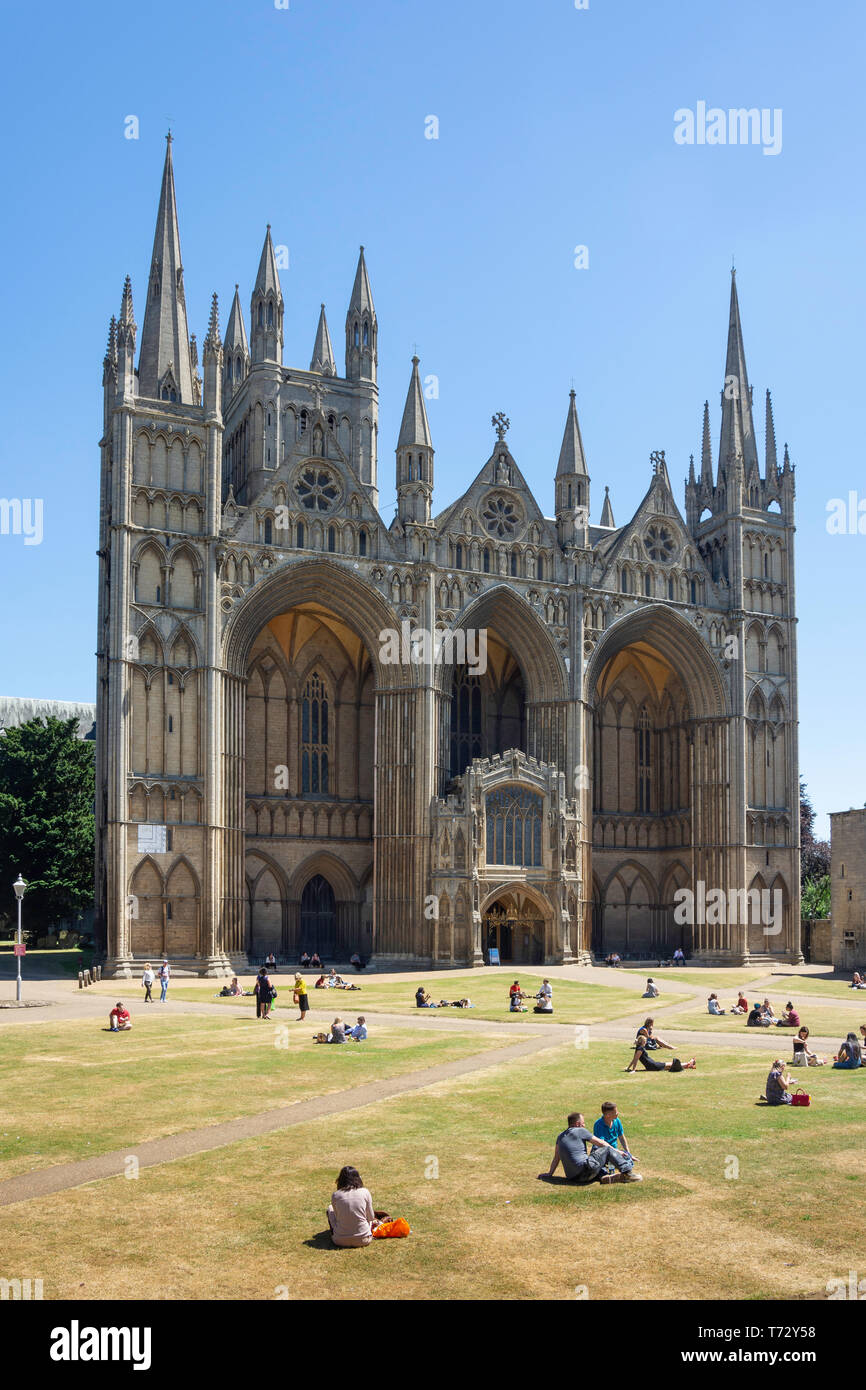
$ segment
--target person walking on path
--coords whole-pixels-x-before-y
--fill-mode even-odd
[[[153,1002],[152,995],[152,988],[155,978],[150,962],[145,965],[142,977],[142,986],[145,990],[144,1003]]]
[[[298,1021],[304,1021],[309,1010],[309,1002],[306,984],[301,973],[296,973],[294,985],[294,995],[300,1011]]]
[[[158,973],[158,977],[160,981],[161,994],[160,1001],[162,1003],[166,1002],[166,997],[171,975],[171,968],[167,959],[164,959]]]
[[[264,964],[260,969],[255,981],[254,988],[256,999],[256,1008],[257,1018],[268,1018],[273,994],[273,988],[266,968]]]

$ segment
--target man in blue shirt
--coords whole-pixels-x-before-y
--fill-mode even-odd
[[[604,1183],[632,1181],[642,1181],[641,1175],[633,1172],[634,1159],[631,1155],[620,1153],[605,1141],[594,1136],[585,1127],[583,1114],[574,1112],[567,1117],[568,1128],[557,1137],[554,1157],[547,1173],[538,1174],[540,1179],[553,1178],[561,1162],[566,1181],[579,1185],[586,1185],[596,1181]],[[605,1173],[605,1165],[611,1165],[617,1170],[613,1173]]]
[[[609,1100],[602,1103],[602,1115],[595,1123],[593,1127],[593,1135],[607,1143],[614,1149],[620,1149],[626,1155],[630,1154],[629,1148],[621,1121],[618,1116],[617,1105]]]

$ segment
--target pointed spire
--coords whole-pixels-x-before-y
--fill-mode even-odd
[[[696,486],[696,478],[694,464],[694,454],[690,454],[690,459],[688,480],[688,484],[691,488]]]
[[[310,371],[336,377],[336,367],[333,349],[326,318],[324,302],[322,303],[319,318]]]
[[[189,346],[191,367],[194,376],[199,363],[197,342],[196,335],[193,333],[190,338],[190,342]]]
[[[702,442],[701,482],[712,492],[713,486],[713,474],[712,451],[709,404],[706,400],[704,406]]]
[[[159,399],[161,383],[171,363],[173,369],[177,400],[192,404],[193,391],[177,210],[172,159],[172,137],[168,134],[166,152],[153,248],[147,301],[142,331],[139,367],[139,387],[141,395]]]
[[[107,347],[104,361],[107,366],[109,363],[116,364],[117,356],[117,321],[115,316],[112,316],[110,321]]]
[[[412,371],[397,444],[398,449],[411,446],[423,446],[432,449],[432,439],[418,370],[419,358],[413,355],[412,362]]]
[[[611,528],[615,528],[615,523],[609,496],[609,488],[605,485],[605,495],[600,524],[602,527]]]
[[[783,465],[783,473],[786,474],[790,473],[792,469],[789,456],[789,451],[787,441],[784,446]]]
[[[354,283],[349,308],[350,314],[354,311],[362,314],[366,312],[371,315],[375,315],[372,293],[364,253],[364,246],[361,244]]]
[[[767,388],[766,395],[765,453],[765,477],[769,481],[777,476],[778,470],[775,431],[772,403],[770,390]]]
[[[119,322],[125,328],[132,327],[134,332],[136,326],[134,320],[133,302],[131,280],[128,274],[125,279],[123,291]]]
[[[576,395],[573,388],[570,392],[570,403],[556,473],[557,478],[567,475],[588,475],[580,427],[576,407]]]
[[[745,474],[749,476],[758,466],[756,442],[753,424],[751,393],[748,381],[736,281],[736,271],[732,269],[729,321],[724,384],[722,395],[722,422],[719,458],[720,466],[726,465],[728,458],[736,455],[735,435],[739,437],[739,445]]]
[[[228,321],[225,338],[225,344],[226,352],[240,352],[244,357],[249,357],[249,350],[238,286],[236,282],[234,296]]]
[[[207,332],[205,339],[205,347],[215,347],[220,344],[219,313],[218,295],[216,291],[212,294],[212,300]]]
[[[273,244],[271,237],[271,225],[267,224],[266,235],[261,254],[260,261],[254,288],[254,292],[265,294],[272,290],[278,298],[281,294],[280,284]]]

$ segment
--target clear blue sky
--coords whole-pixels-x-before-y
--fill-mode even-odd
[[[133,7],[93,0],[83,7],[52,3],[6,12],[4,90],[3,333],[0,340],[5,417],[0,462],[0,496],[44,498],[44,542],[0,535],[0,694],[93,700],[101,373],[109,316],[118,310],[124,274],[131,273],[140,323],[168,120],[172,127],[190,327],[203,340],[211,291],[219,290],[224,327],[235,280],[246,307],[267,221],[292,258],[283,278],[287,364],[308,365],[322,299],[342,364],[343,322],[359,243],[365,243],[380,326],[380,483],[383,514],[393,515],[393,450],[414,344],[442,394],[428,405],[436,452],[436,510],[453,498],[490,454],[492,412],[511,416],[511,448],[548,514],[569,389],[574,378],[591,477],[594,521],[608,483],[618,523],[628,518],[648,486],[650,450],[664,447],[680,504],[690,452],[699,453],[702,402],[709,397],[717,447],[731,256],[735,253],[748,366],[757,404],[772,387],[779,447],[787,438],[797,469],[801,767],[820,814],[866,802],[863,726],[865,537],[827,535],[827,500],[866,488],[861,423],[864,365],[863,7],[855,0],[819,7],[801,0],[731,0],[713,6],[689,0],[591,0],[587,11],[568,0],[445,0],[425,5],[396,0],[291,0],[287,11],[268,0],[177,0]],[[710,106],[782,108],[783,147],[775,157],[757,147],[676,145],[673,112],[703,100]],[[140,140],[124,139],[125,116],[140,118]],[[589,269],[573,268],[575,245],[589,247]],[[426,116],[439,117],[440,139],[424,139]]]

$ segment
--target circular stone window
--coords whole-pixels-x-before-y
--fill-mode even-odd
[[[649,558],[655,561],[665,562],[672,560],[675,550],[675,544],[673,536],[666,526],[653,524],[648,527],[643,540],[644,547]]]
[[[484,525],[489,534],[500,539],[513,537],[522,521],[522,516],[517,503],[502,493],[495,493],[488,496],[483,506],[481,516]]]
[[[321,513],[329,511],[340,496],[340,489],[336,477],[327,469],[317,466],[303,468],[295,481],[294,489],[303,507],[307,510]]]

